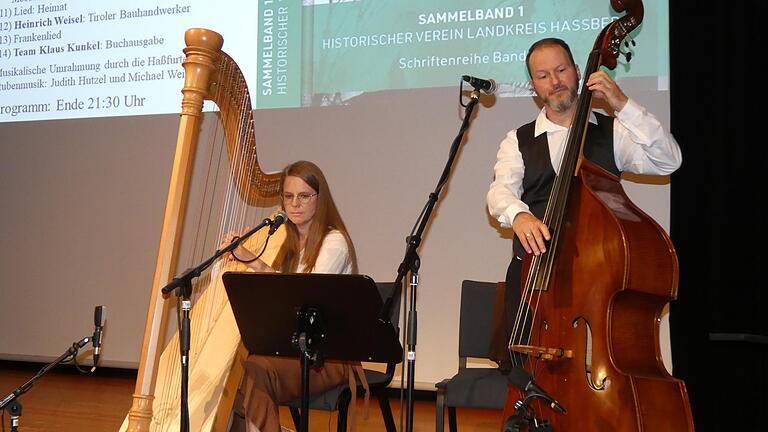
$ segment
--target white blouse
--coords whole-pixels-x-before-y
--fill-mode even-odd
[[[341,274],[352,274],[352,262],[347,243],[345,238],[341,232],[337,230],[333,230],[326,235],[321,245],[319,253],[312,273]],[[299,261],[297,273],[305,272],[302,260],[303,256],[303,250],[299,257]]]

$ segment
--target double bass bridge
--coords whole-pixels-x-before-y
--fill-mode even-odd
[[[529,345],[524,345],[514,344],[509,346],[509,350],[515,352],[533,357],[538,359],[547,360],[552,360],[569,359],[573,357],[573,351],[567,349],[559,348],[541,347]]]

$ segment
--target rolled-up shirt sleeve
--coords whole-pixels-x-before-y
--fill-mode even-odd
[[[656,117],[630,98],[624,108],[616,114],[616,121],[614,127],[614,145],[615,161],[619,170],[642,174],[668,175],[675,171],[682,164],[682,154],[679,146],[672,135],[664,129]]]
[[[511,227],[512,222],[517,214],[522,211],[529,212],[528,206],[520,200],[523,191],[522,184],[524,172],[524,166],[522,156],[519,150],[517,141],[516,130],[511,130],[500,145],[497,155],[497,161],[494,167],[494,179],[489,188],[486,199],[489,213],[505,228]]]

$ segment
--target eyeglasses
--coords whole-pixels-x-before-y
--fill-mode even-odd
[[[282,196],[284,203],[292,203],[296,197],[300,204],[307,204],[310,200],[310,199],[319,194],[315,193],[310,194],[308,193],[300,193],[296,195],[289,193],[284,193]]]

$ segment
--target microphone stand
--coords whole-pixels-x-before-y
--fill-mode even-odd
[[[420,265],[420,259],[416,250],[421,243],[423,233],[439,197],[440,192],[448,180],[452,167],[465,133],[468,128],[472,112],[479,99],[479,91],[475,90],[472,94],[469,103],[465,105],[465,114],[458,134],[453,141],[445,167],[434,191],[430,194],[427,202],[411,234],[406,238],[407,246],[404,258],[399,266],[392,295],[387,299],[380,314],[380,320],[389,320],[394,299],[399,297],[402,286],[402,281],[406,274],[410,272],[410,306],[407,319],[407,401],[406,432],[412,432],[413,424],[415,361],[415,353],[417,334],[417,315],[416,306],[418,279],[418,272]]]
[[[19,418],[22,413],[22,408],[19,397],[31,389],[35,382],[53,368],[64,361],[71,356],[75,359],[80,349],[92,341],[91,337],[85,337],[79,341],[73,343],[71,347],[67,349],[64,353],[55,360],[44,367],[34,376],[29,380],[14,390],[0,401],[0,410],[6,409],[9,413],[11,418],[11,432],[18,432]]]
[[[162,290],[162,295],[167,295],[178,288],[177,296],[182,297],[182,316],[179,333],[181,368],[181,409],[180,428],[181,432],[189,432],[188,386],[189,354],[191,336],[190,332],[191,326],[190,317],[192,285],[193,278],[199,277],[203,271],[216,261],[219,257],[237,248],[247,238],[266,226],[272,226],[272,221],[266,217],[260,224],[241,236],[237,237],[225,247],[215,251],[213,255],[196,266],[188,269],[170,281]]]

